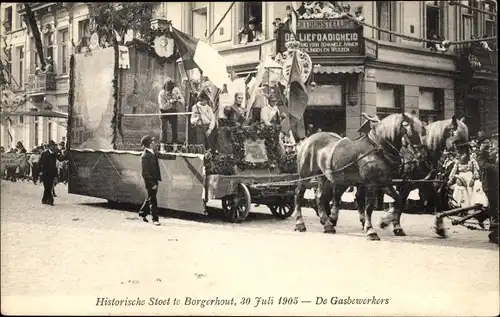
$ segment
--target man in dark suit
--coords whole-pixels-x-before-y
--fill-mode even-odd
[[[42,175],[42,180],[44,187],[44,192],[42,200],[42,204],[46,204],[53,205],[54,203],[53,189],[54,185],[54,180],[57,176],[58,173],[56,161],[61,159],[58,157],[58,153],[56,150],[56,146],[55,142],[51,140],[48,144],[48,149],[43,152],[40,157],[39,162],[39,169]]]
[[[156,145],[154,138],[146,134],[141,140],[141,143],[144,148],[144,151],[141,156],[142,170],[142,174],[145,184],[148,196],[139,210],[139,216],[146,222],[148,222],[147,215],[151,212],[154,225],[158,226],[160,225],[158,217],[157,197],[158,185],[161,180],[161,174],[157,155],[154,150]],[[149,211],[145,210],[149,204]]]

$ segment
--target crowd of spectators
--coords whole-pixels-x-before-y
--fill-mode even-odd
[[[19,140],[14,148],[10,148],[7,152],[4,147],[0,147],[0,152],[3,156],[4,153],[17,153],[26,155],[26,160],[21,162],[27,162],[15,167],[10,166],[5,168],[4,174],[0,176],[4,180],[14,182],[18,180],[23,181],[31,181],[36,185],[42,182],[40,177],[41,173],[38,165],[39,163],[41,153],[48,150],[48,143],[42,143],[41,145],[34,148],[29,153],[24,146]],[[58,176],[55,184],[60,183],[68,184],[68,159],[57,163],[58,172]],[[66,145],[64,140],[58,144],[57,149],[58,154],[67,157]]]

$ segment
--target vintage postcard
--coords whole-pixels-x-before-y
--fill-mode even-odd
[[[312,1],[280,2],[2,2],[0,34],[1,144],[1,313],[7,315],[176,315],[349,316],[496,316],[500,312],[498,228],[498,140],[497,1]]]

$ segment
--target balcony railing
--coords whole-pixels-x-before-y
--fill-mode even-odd
[[[479,43],[474,43],[471,45],[463,45],[456,48],[455,51],[458,55],[461,60],[467,60],[474,70],[482,71],[497,72],[497,67],[498,53],[496,45],[491,45],[494,43],[488,43],[489,47],[492,51],[486,49]]]
[[[28,80],[26,88],[26,94],[42,93],[48,91],[56,91],[56,74],[52,72],[47,72],[45,73],[31,74],[28,76]]]

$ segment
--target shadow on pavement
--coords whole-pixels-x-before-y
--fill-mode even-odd
[[[210,224],[219,224],[223,223],[230,224],[225,218],[222,210],[217,208],[209,207],[207,209],[207,215],[200,214],[176,210],[166,209],[159,208],[159,213],[160,217],[164,217]],[[127,219],[137,218],[137,212],[140,207],[139,205],[124,203],[112,203],[103,202],[101,203],[82,203],[79,205],[105,209],[109,211],[117,210],[130,212],[130,217],[127,217]],[[272,214],[256,213],[250,213],[244,222],[237,225],[242,225],[246,223],[262,222],[263,224],[277,221]]]

